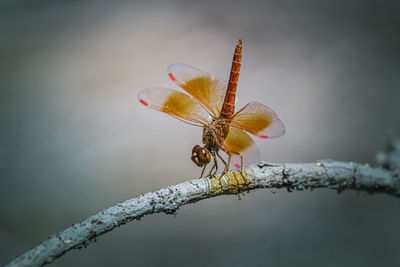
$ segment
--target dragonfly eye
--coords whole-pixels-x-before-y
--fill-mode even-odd
[[[206,165],[211,161],[211,157],[210,154],[206,148],[199,146],[201,145],[197,145],[193,147],[192,152],[192,156],[191,158],[192,160],[197,166],[202,167]]]

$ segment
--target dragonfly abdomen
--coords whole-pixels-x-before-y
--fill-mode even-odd
[[[222,118],[225,118],[230,119],[233,117],[235,108],[235,99],[238,79],[241,65],[242,49],[242,42],[240,38],[235,49],[235,52],[233,57],[231,70],[227,90],[225,96],[224,102],[220,113]]]

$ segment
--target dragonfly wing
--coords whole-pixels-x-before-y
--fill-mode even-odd
[[[184,64],[173,64],[168,67],[168,74],[172,80],[188,93],[205,108],[212,117],[218,118],[221,110],[225,95],[227,86],[227,82],[210,74]]]
[[[264,139],[269,138],[273,138],[281,136],[285,133],[285,128],[282,122],[271,108],[260,103],[255,101],[252,101],[245,106],[235,114],[233,119],[230,124],[233,126],[243,129],[252,134]]]
[[[228,135],[224,141],[222,149],[227,153],[232,156],[231,161],[233,165],[237,168],[241,168],[241,159],[239,154],[242,154],[243,158],[243,162],[244,166],[254,163],[258,162],[260,159],[260,153],[256,145],[250,136],[240,129],[234,127],[230,127]]]
[[[149,88],[139,92],[138,97],[139,101],[144,105],[150,108],[163,112],[187,123],[197,126],[202,126],[207,124],[209,115],[194,99],[187,95],[183,93],[173,89],[163,88]]]

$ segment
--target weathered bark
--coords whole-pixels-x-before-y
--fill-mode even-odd
[[[348,189],[352,190],[365,191],[369,193],[385,193],[396,197],[400,197],[400,142],[392,136],[388,151],[379,153],[377,157],[382,166],[376,167],[350,162],[343,162],[328,160],[323,160],[312,163],[277,163],[271,164],[263,162],[249,167],[243,176],[237,171],[228,173],[222,177],[196,179],[150,192],[136,197],[108,208],[50,237],[22,255],[12,261],[8,266],[39,266],[50,263],[70,250],[87,246],[92,241],[99,236],[134,219],[139,219],[145,215],[163,212],[169,214],[174,213],[183,205],[224,194],[234,194],[259,188],[285,188],[289,191],[322,188],[334,189],[340,192]]]

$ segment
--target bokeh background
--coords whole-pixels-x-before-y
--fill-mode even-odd
[[[387,127],[400,134],[400,5],[398,1],[280,1],[276,0],[258,1],[150,1],[38,1],[10,0],[0,2],[0,167],[0,265],[5,264],[45,238],[107,207],[146,192],[197,177],[201,170],[190,161],[191,148],[201,140],[201,130],[187,125],[164,114],[146,108],[138,103],[136,96],[141,89],[157,86],[175,87],[166,74],[167,65],[178,62],[185,63],[227,79],[233,52],[238,37],[244,40],[244,57],[238,89],[240,107],[254,99],[273,107],[285,124],[288,132],[282,138],[264,141],[256,140],[264,160],[272,162],[303,162],[326,158],[374,164],[376,151],[385,148]],[[261,190],[247,194],[240,202],[236,196],[222,196],[182,207],[175,216],[161,214],[149,216],[126,225],[101,237],[87,248],[70,252],[54,262],[54,266],[365,266],[400,266],[400,201],[394,197],[322,190],[289,193],[284,190]]]

